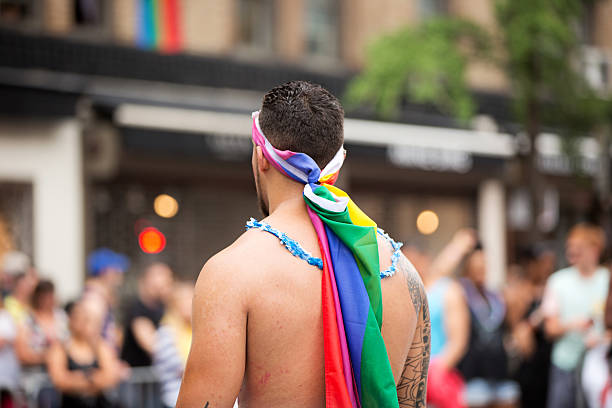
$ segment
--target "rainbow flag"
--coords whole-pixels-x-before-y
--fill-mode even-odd
[[[168,54],[180,51],[181,47],[180,26],[180,16],[178,6],[178,0],[139,0],[138,25],[138,45],[144,48],[157,49]]]
[[[342,147],[332,160],[322,171],[307,154],[277,150],[268,141],[261,130],[258,119],[258,112],[253,112],[252,138],[273,166],[286,176],[304,184],[304,198],[308,206],[309,215],[317,234],[323,261],[322,288],[322,303],[324,338],[326,407],[399,407],[396,386],[381,332],[382,320],[382,300],[376,224],[356,206],[346,193],[334,186],[346,153]]]

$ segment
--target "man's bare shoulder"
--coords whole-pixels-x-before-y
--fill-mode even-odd
[[[199,273],[196,293],[199,286],[215,285],[220,291],[224,287],[236,294],[246,295],[246,290],[261,282],[264,274],[275,268],[277,255],[283,255],[283,250],[277,238],[269,234],[256,230],[247,230],[230,245],[207,260]]]

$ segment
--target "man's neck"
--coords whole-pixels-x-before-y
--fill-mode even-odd
[[[597,269],[598,265],[594,264],[595,265],[575,265],[581,276],[586,277],[590,277],[594,274]]]
[[[302,212],[306,211],[303,195],[304,186],[300,183],[294,182],[279,174],[277,175],[280,179],[274,180],[273,187],[268,189],[268,207],[270,215],[297,211]]]
[[[270,211],[270,217],[289,216],[307,216],[306,204],[302,196],[284,200],[273,207]]]
[[[144,289],[140,289],[139,292],[139,297],[141,301],[145,306],[149,307],[153,307],[157,304],[157,299],[148,291]]]

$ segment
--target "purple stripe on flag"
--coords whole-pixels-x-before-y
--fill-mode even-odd
[[[349,350],[358,392],[361,400],[362,393],[361,380],[361,360],[363,343],[370,305],[368,294],[353,254],[339,238],[326,226],[326,231],[328,239],[330,253],[333,261],[334,271],[338,285],[338,289]]]

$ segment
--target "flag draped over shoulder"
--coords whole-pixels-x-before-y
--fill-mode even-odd
[[[252,136],[255,144],[260,147],[267,160],[284,175],[304,184],[304,199],[308,207],[308,212],[318,237],[323,263],[322,286],[322,303],[324,338],[326,407],[398,407],[396,387],[381,332],[382,320],[382,301],[376,224],[354,204],[345,192],[333,186],[344,160],[345,151],[342,147],[322,171],[313,159],[306,154],[278,150],[272,146],[259,127],[258,112],[253,112]]]

